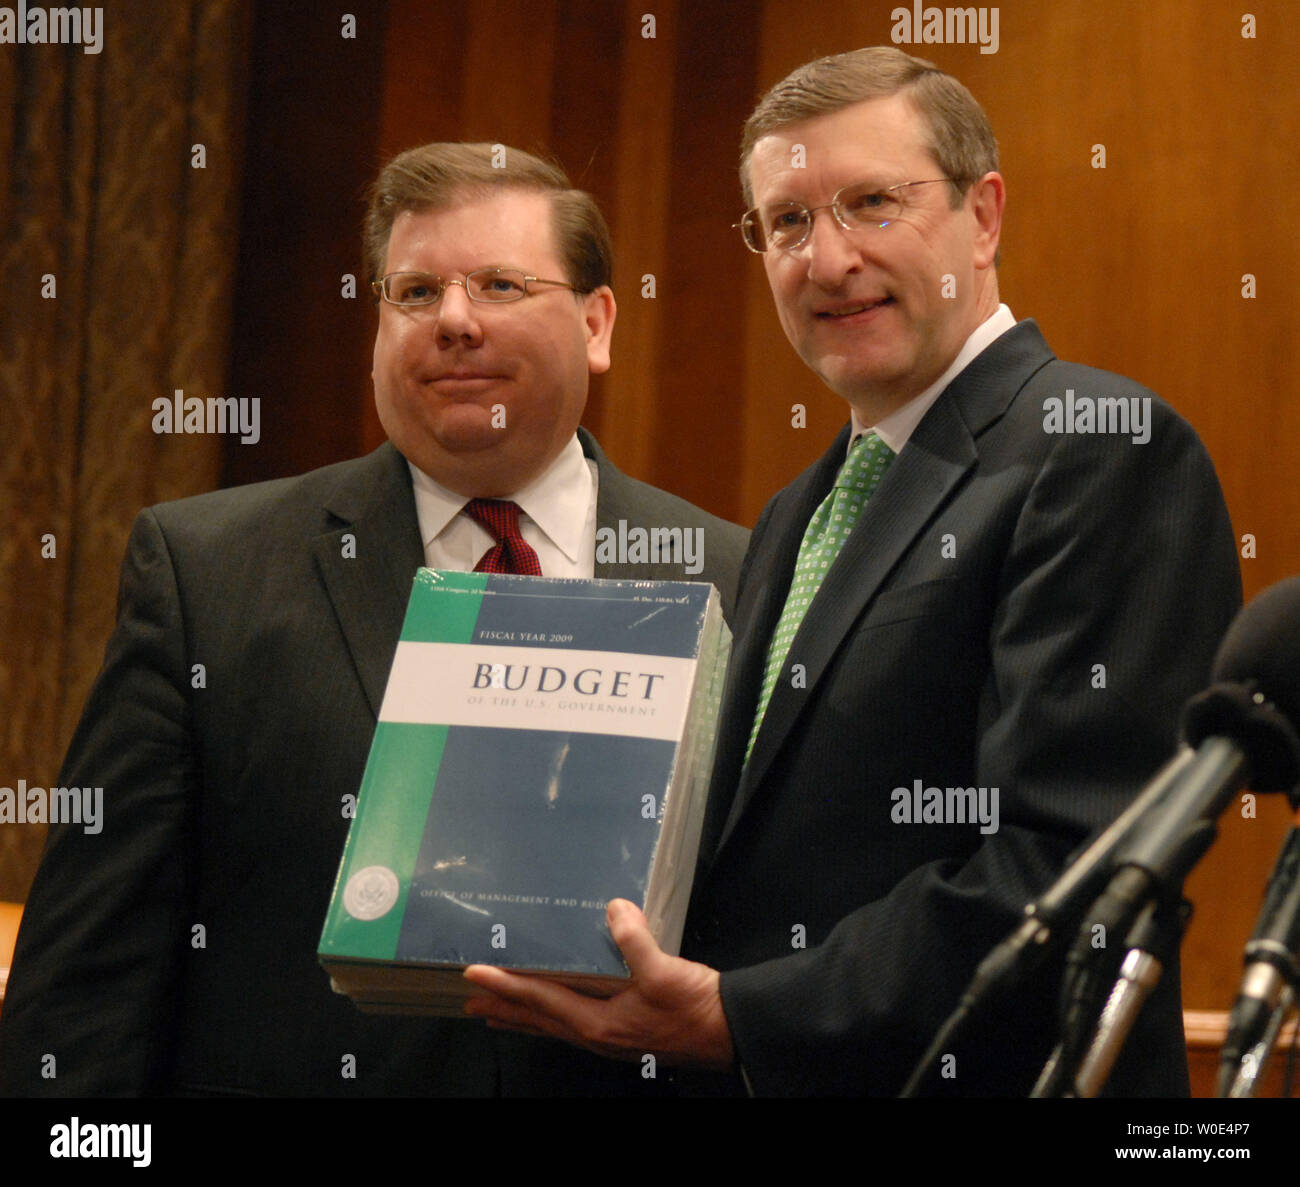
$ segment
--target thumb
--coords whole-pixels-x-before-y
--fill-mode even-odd
[[[611,935],[621,952],[634,978],[638,979],[653,975],[659,962],[667,959],[651,934],[643,912],[634,904],[627,900],[613,899],[607,906],[607,921]]]

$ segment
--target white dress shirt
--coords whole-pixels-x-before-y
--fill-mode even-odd
[[[899,453],[925,414],[952,380],[998,337],[1015,326],[1016,320],[1006,304],[1000,304],[997,310],[973,331],[951,364],[934,383],[873,426],[862,425],[855,409],[852,413],[851,445],[861,433],[873,429],[881,439],[895,454]]]
[[[520,531],[526,541],[537,552],[544,577],[591,578],[594,574],[595,537],[598,484],[596,464],[585,457],[576,434],[548,469],[521,490],[501,497],[520,505]],[[415,503],[427,567],[469,572],[496,542],[487,530],[460,510],[471,500],[446,488],[408,461],[413,479]]]

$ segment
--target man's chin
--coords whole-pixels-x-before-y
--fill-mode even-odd
[[[451,431],[441,431],[435,434],[435,439],[439,447],[447,453],[453,455],[478,453],[501,447],[506,441],[505,430],[489,426],[476,428],[468,426]]]
[[[819,343],[809,345],[801,354],[806,364],[837,394],[867,388],[892,386],[905,377],[916,367],[916,359],[901,342],[864,341],[840,345],[836,348],[825,347]]]
[[[507,411],[500,406],[495,413],[491,409],[472,404],[458,404],[443,409],[432,427],[432,435],[442,449],[449,453],[473,453],[498,447],[506,441],[508,431],[504,419]]]

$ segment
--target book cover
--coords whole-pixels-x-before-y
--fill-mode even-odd
[[[338,988],[367,1009],[456,1013],[468,989],[458,972],[472,962],[556,976],[591,992],[611,992],[628,975],[605,924],[605,903],[618,896],[641,905],[662,947],[677,951],[696,857],[729,639],[716,590],[698,583],[555,579],[423,570],[417,574],[318,952]]]

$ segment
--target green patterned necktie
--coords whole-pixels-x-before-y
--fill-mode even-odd
[[[803,536],[786,602],[770,643],[762,687],[746,753],[747,762],[778,677],[785,664],[790,646],[812,600],[894,455],[874,431],[861,435],[854,443],[838,474],[833,488],[814,513]]]

